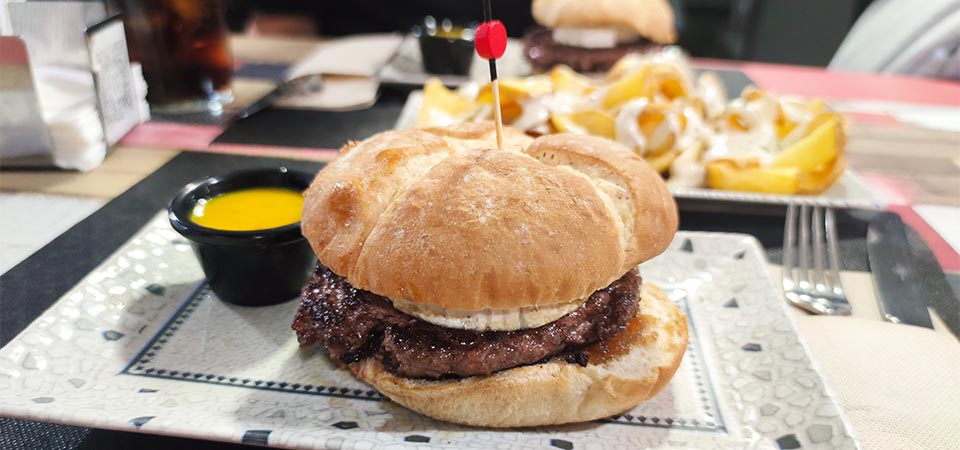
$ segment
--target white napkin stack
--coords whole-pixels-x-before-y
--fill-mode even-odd
[[[58,167],[88,171],[98,166],[104,159],[106,152],[102,129],[96,108],[96,96],[92,75],[89,71],[76,68],[40,66],[34,68],[36,90],[44,120],[48,127],[54,146],[54,162]]]
[[[42,66],[33,68],[37,94],[44,120],[48,127],[54,146],[54,163],[61,168],[88,171],[98,167],[105,158],[107,148],[104,140],[103,129],[97,107],[97,98],[91,71],[80,68]],[[149,108],[145,99],[146,93],[146,84],[143,79],[139,65],[131,67],[142,121],[149,119]]]

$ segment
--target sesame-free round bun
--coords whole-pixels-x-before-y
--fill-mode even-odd
[[[539,24],[549,28],[618,28],[634,32],[652,41],[662,44],[675,43],[676,33],[673,10],[667,0],[534,0],[532,4],[532,15]]]
[[[372,385],[392,400],[408,408],[437,419],[476,426],[497,427],[535,426],[578,422],[599,419],[623,412],[652,397],[666,386],[679,365],[688,342],[687,319],[659,288],[648,282],[643,282],[639,312],[625,331],[605,344],[598,344],[587,350],[591,361],[584,367],[563,361],[554,361],[519,367],[480,377],[438,381],[420,380],[398,377],[385,370],[381,364],[372,358],[349,365],[350,370],[360,379]],[[601,354],[604,345],[610,353],[607,360],[594,362],[594,354]]]
[[[503,150],[497,150],[493,123],[460,124],[448,127],[385,132],[342,148],[340,157],[321,171],[305,194],[302,229],[321,262],[354,286],[393,299],[467,311],[553,305],[583,299],[666,248],[678,228],[676,206],[660,176],[632,151],[612,141],[588,136],[556,135],[535,139],[506,127]]]

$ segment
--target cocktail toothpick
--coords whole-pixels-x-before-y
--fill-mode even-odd
[[[507,33],[505,27],[500,21],[492,19],[492,14],[490,0],[483,0],[484,10],[484,21],[477,29],[475,36],[475,48],[479,56],[489,61],[489,65],[496,129],[497,145],[499,149],[503,149],[502,138],[502,121],[496,60],[504,54],[507,43]]]

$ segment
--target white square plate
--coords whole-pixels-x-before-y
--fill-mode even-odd
[[[677,375],[660,395],[624,414],[601,421],[576,425],[509,430],[487,430],[437,422],[383,400],[377,392],[331,364],[322,351],[300,351],[290,325],[298,302],[255,308],[223,304],[208,288],[188,244],[172,230],[162,213],[0,351],[0,415],[83,426],[304,449],[331,448],[356,449],[377,447],[614,449],[625,448],[858,448],[840,412],[811,363],[769,275],[764,255],[755,239],[743,235],[679,232],[669,251],[640,267],[645,281],[659,284],[688,316],[691,341]]]
[[[822,194],[814,196],[782,195],[719,190],[706,188],[671,188],[672,195],[679,199],[704,200],[757,204],[786,205],[792,203],[804,204],[823,207],[875,209],[883,207],[883,202],[876,198],[870,190],[856,174],[848,168],[832,187]],[[423,102],[423,92],[418,90],[410,93],[399,116],[394,128],[399,129],[415,128],[417,118]]]

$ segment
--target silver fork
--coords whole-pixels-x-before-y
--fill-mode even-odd
[[[783,249],[783,290],[788,301],[794,305],[815,314],[834,315],[850,315],[851,307],[844,293],[839,275],[838,242],[835,214],[833,209],[814,206],[790,204],[787,211]],[[824,259],[830,268],[824,271]],[[799,227],[799,240],[796,234]]]

